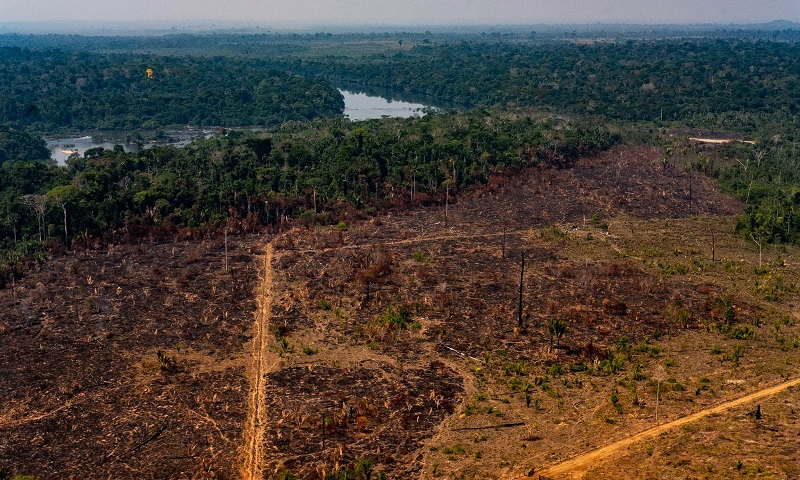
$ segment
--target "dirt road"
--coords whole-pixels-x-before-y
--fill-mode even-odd
[[[256,313],[253,340],[252,362],[248,377],[250,381],[251,391],[248,403],[248,411],[245,435],[245,450],[242,477],[246,480],[263,480],[263,460],[264,412],[265,408],[264,391],[266,375],[277,366],[280,360],[278,356],[270,351],[268,347],[268,341],[273,284],[272,262],[273,258],[273,245],[271,241],[267,246],[264,262],[264,269],[258,297],[258,309]]]
[[[651,438],[669,430],[696,421],[713,414],[720,413],[780,392],[794,386],[800,385],[800,377],[771,387],[766,388],[737,399],[723,403],[676,420],[648,429],[630,437],[583,454],[561,463],[547,468],[537,473],[542,476],[559,480],[564,479],[580,479],[593,466],[598,463],[637,442]]]

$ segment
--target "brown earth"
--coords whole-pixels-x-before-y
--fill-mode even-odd
[[[222,239],[203,242],[114,247],[106,251],[83,252],[49,262],[19,283],[16,291],[0,290],[0,338],[3,354],[0,376],[0,463],[17,472],[27,472],[46,478],[237,478],[248,387],[245,374],[254,306],[253,289],[258,282],[256,257],[265,242],[259,237],[231,240],[229,261],[236,269],[225,274]],[[164,362],[159,360],[158,351],[164,352]]]
[[[11,291],[1,291],[0,340],[14,350],[0,372],[0,462],[16,471],[52,477],[265,478],[323,478],[367,458],[389,478],[511,478],[539,469],[655,426],[653,405],[659,388],[659,422],[671,421],[797,375],[796,283],[799,277],[792,247],[768,249],[766,271],[754,272],[758,252],[732,229],[741,204],[717,192],[712,181],[697,174],[691,179],[679,168],[662,168],[659,151],[648,147],[618,149],[580,162],[571,170],[530,170],[510,179],[496,178],[486,188],[463,194],[454,206],[417,209],[346,226],[289,230],[273,239],[267,256],[267,238],[245,238],[232,245],[232,273],[224,273],[220,241],[117,248],[52,262],[20,283],[15,305]],[[544,325],[553,316],[567,321],[567,330],[556,346]],[[526,251],[522,325],[517,325],[521,252]],[[780,469],[786,452],[766,450],[764,468]],[[664,465],[623,459],[610,472]]]

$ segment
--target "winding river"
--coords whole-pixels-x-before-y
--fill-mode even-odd
[[[345,101],[344,116],[353,121],[358,121],[388,117],[400,117],[405,118],[424,115],[433,108],[422,104],[401,101],[340,89]],[[51,157],[60,165],[65,165],[68,158],[72,153],[83,155],[86,150],[98,147],[113,149],[116,144],[108,141],[96,143],[91,136],[58,138],[47,140],[47,145],[51,153]],[[183,146],[196,139],[207,137],[214,134],[215,129],[190,129],[186,131],[167,131],[167,140],[151,143],[145,143],[142,147],[147,148],[153,145],[166,145]],[[139,147],[135,145],[123,145],[124,151],[136,151]]]

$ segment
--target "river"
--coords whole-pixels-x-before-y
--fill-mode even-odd
[[[99,147],[107,149],[113,149],[115,145],[123,145],[125,152],[134,152],[142,148],[146,149],[156,145],[184,146],[197,139],[211,137],[217,130],[213,128],[189,128],[185,130],[167,131],[163,140],[157,140],[140,144],[126,144],[125,142],[101,141],[96,142],[92,136],[68,137],[50,139],[46,140],[52,158],[60,165],[65,165],[67,160],[72,153],[82,156],[86,150]],[[113,137],[121,134],[112,132],[108,135]]]
[[[424,115],[434,108],[418,103],[413,103],[401,101],[340,89],[345,101],[344,116],[353,121],[358,121],[388,117],[398,117],[405,118]],[[98,147],[112,149],[116,145],[124,142],[101,141],[96,143],[91,136],[81,136],[50,139],[46,141],[52,157],[60,165],[65,165],[69,156],[74,153],[82,156],[86,150]],[[148,148],[154,145],[164,145],[183,146],[199,138],[207,138],[215,133],[217,129],[209,128],[202,129],[189,129],[182,131],[167,131],[164,140],[157,140],[153,142],[144,143],[141,148]],[[137,144],[124,144],[123,148],[127,152],[140,150]]]
[[[400,117],[404,118],[416,116],[423,116],[431,107],[421,104],[388,99],[381,97],[368,95],[364,93],[357,93],[339,89],[340,93],[344,96],[345,107],[344,111],[344,115],[353,121],[358,121],[372,119],[378,119],[384,117]]]

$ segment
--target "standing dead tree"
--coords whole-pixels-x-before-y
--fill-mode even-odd
[[[68,229],[67,216],[67,204],[66,200],[62,197],[57,195],[52,195],[54,196],[50,196],[50,200],[58,207],[62,210],[63,216],[65,241],[65,245],[69,245]]]
[[[49,198],[45,195],[35,194],[21,196],[22,203],[31,208],[37,216],[37,221],[39,233],[39,238],[40,242],[44,240],[44,216]]]
[[[762,256],[763,244],[761,236],[757,237],[752,234],[754,233],[750,233],[750,237],[754,243],[758,246],[759,252],[759,265],[758,267],[760,271],[762,268]]]
[[[523,251],[521,255],[521,266],[519,288],[519,292],[518,315],[518,327],[523,327],[523,285],[525,265],[525,251]]]

